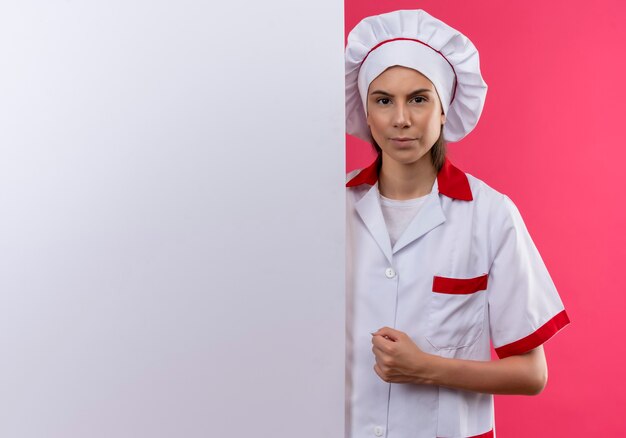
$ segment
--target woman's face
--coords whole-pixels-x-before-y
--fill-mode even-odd
[[[395,66],[387,69],[370,83],[368,91],[367,108],[368,112],[367,121],[373,137],[382,150],[383,154],[396,161],[403,164],[411,164],[426,156],[432,147],[439,137],[442,125],[445,121],[438,95],[432,82],[416,70],[399,66]]]

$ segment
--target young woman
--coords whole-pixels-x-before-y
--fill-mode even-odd
[[[513,202],[480,180],[456,168],[445,155],[445,141],[458,141],[476,127],[488,89],[481,76],[477,50],[465,36],[421,10],[403,10],[364,19],[350,33],[346,50],[347,132],[370,142],[379,153],[375,163],[349,175],[347,185],[347,437],[427,438],[444,437],[495,437],[492,394],[539,394],[547,383],[547,367],[542,344],[570,322],[548,272]],[[490,361],[490,344],[494,345],[500,360]]]

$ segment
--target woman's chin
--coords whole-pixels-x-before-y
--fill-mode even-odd
[[[400,164],[409,165],[424,160],[429,160],[430,158],[429,150],[421,151],[414,148],[410,148],[412,149],[390,150],[387,151],[383,150],[384,155],[396,162]]]

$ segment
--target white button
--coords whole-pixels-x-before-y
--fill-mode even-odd
[[[394,278],[396,274],[395,270],[392,268],[388,268],[385,270],[385,274],[387,278]]]
[[[374,432],[375,436],[379,437],[383,435],[384,431],[384,430],[381,426],[377,426],[374,428]]]

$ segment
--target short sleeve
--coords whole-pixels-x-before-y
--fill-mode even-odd
[[[493,259],[489,273],[487,293],[491,339],[498,357],[502,358],[527,352],[546,342],[570,322],[558,292],[516,206],[507,196],[502,195],[501,204],[496,206],[491,229],[490,244],[492,248]]]

